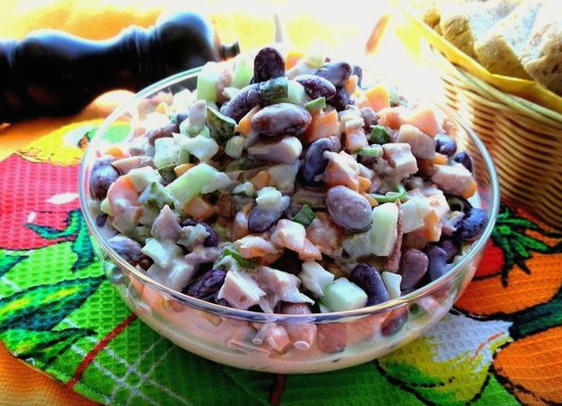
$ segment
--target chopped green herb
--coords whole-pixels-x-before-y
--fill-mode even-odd
[[[370,135],[370,142],[377,144],[384,144],[390,142],[390,136],[385,128],[381,126],[377,125],[372,128],[372,131]]]
[[[304,107],[309,111],[318,111],[324,109],[326,106],[326,102],[325,97],[319,97],[315,99],[306,103],[305,103]]]
[[[372,157],[378,157],[382,156],[383,152],[382,147],[379,145],[372,145],[372,146],[361,148],[358,152],[359,155],[367,156]]]
[[[253,269],[253,268],[257,267],[257,263],[254,261],[243,257],[240,253],[233,249],[228,247],[223,250],[223,256],[230,256],[235,259],[235,260],[241,267],[249,269]]]
[[[316,217],[315,213],[314,212],[309,206],[305,204],[302,207],[292,218],[291,220],[299,223],[303,225],[305,228],[309,226]]]
[[[406,201],[408,196],[406,190],[403,185],[399,185],[396,192],[388,192],[384,195],[378,194],[371,194],[372,197],[380,203],[394,202],[398,200],[402,202]]]

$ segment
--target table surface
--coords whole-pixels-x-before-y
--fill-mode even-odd
[[[451,313],[426,336],[380,360],[339,372],[308,376],[266,375],[223,367],[198,358],[161,339],[123,306],[105,281],[84,237],[76,196],[76,173],[82,152],[78,143],[127,95],[120,92],[102,96],[77,116],[53,119],[39,119],[0,128],[0,219],[0,345],[0,405],[88,405],[97,402],[116,404],[270,404],[309,405],[321,400],[325,404],[469,404],[553,404],[562,400],[562,234],[542,224],[530,214],[515,207],[503,206],[500,220],[475,279]],[[229,2],[214,0],[203,6],[190,2],[161,1],[157,8],[148,8],[140,1],[123,1],[117,6],[107,1],[55,0],[42,7],[33,1],[6,0],[0,6],[0,15],[13,16],[0,26],[0,37],[20,37],[36,27],[60,28],[90,38],[107,38],[131,23],[149,26],[160,12],[193,6],[209,13],[225,41],[240,39],[244,50],[270,42],[272,35],[271,9],[275,8],[285,20],[291,42],[305,48],[313,38],[322,38],[341,54],[360,53],[378,17],[388,10],[387,5],[375,3],[369,11],[358,1],[347,2],[343,9],[324,7],[321,2],[266,1],[256,5],[250,1]],[[413,57],[416,43],[398,17],[380,45],[379,53],[368,60],[380,71],[401,72],[421,88],[434,88],[428,62]],[[38,297],[49,307],[49,318],[42,317],[40,306],[29,308]],[[406,53],[400,39],[407,41],[411,51]]]

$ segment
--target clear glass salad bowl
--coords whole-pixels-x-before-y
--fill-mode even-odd
[[[493,228],[499,207],[499,191],[497,175],[490,157],[483,144],[471,130],[446,113],[458,128],[456,139],[459,149],[468,151],[474,160],[474,176],[478,184],[477,198],[471,203],[486,210],[488,215],[488,222],[482,236],[467,248],[462,256],[445,275],[429,284],[408,294],[381,304],[349,311],[300,315],[268,314],[230,308],[194,298],[168,288],[154,281],[128,263],[111,248],[96,223],[89,186],[91,170],[97,155],[113,143],[121,142],[136,131],[139,121],[152,111],[156,111],[161,101],[170,101],[173,95],[184,89],[195,89],[199,68],[172,76],[145,89],[115,111],[104,121],[89,145],[82,163],[80,178],[80,195],[82,208],[96,251],[102,262],[108,278],[124,301],[149,326],[184,349],[216,362],[240,368],[277,373],[309,373],[335,370],[366,362],[381,356],[419,337],[446,314],[471,280]],[[314,344],[301,343],[277,351],[272,337],[261,337],[257,332],[266,324],[274,329],[276,325],[315,336]]]

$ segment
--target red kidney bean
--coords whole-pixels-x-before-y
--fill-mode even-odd
[[[441,248],[447,253],[447,257],[446,259],[447,263],[450,263],[454,258],[456,256],[460,253],[460,244],[456,241],[452,239],[444,239],[444,240],[438,243],[437,245]]]
[[[328,80],[336,86],[340,86],[343,85],[344,81],[350,77],[352,73],[353,69],[349,63],[345,62],[329,62],[319,69],[315,74]]]
[[[355,103],[351,99],[349,95],[344,88],[339,88],[336,93],[334,97],[327,101],[327,103],[335,108],[338,112],[345,110],[347,106]]]
[[[116,181],[120,174],[117,169],[110,164],[114,161],[114,157],[102,157],[94,163],[90,177],[90,191],[94,198],[98,200],[103,200],[106,196],[108,190],[112,183]]]
[[[436,145],[435,143],[436,152],[443,154],[449,157],[453,156],[456,152],[457,146],[456,142],[449,136],[440,134],[435,137]]]
[[[292,135],[297,136],[303,134],[311,123],[312,119],[310,113],[305,109],[299,106],[289,103],[278,103],[264,108],[259,111],[252,117],[251,124],[252,129],[257,132],[264,135],[271,136]]]
[[[403,292],[414,288],[427,272],[429,260],[427,255],[423,252],[414,248],[409,248],[403,251],[398,272],[401,274],[402,278],[400,287]]]
[[[378,117],[376,113],[372,108],[368,107],[365,107],[361,109],[361,115],[364,121],[364,129],[366,133],[366,134],[370,134],[372,130],[372,126],[376,125],[378,122]]]
[[[118,234],[109,239],[108,243],[114,251],[133,266],[139,266],[144,269],[148,269],[152,263],[152,260],[141,251],[142,247],[138,242],[121,234]]]
[[[155,129],[153,129],[148,131],[145,135],[150,145],[154,145],[156,139],[168,137],[172,137],[173,132],[179,132],[179,125],[181,122],[173,120],[163,126]]]
[[[214,295],[221,287],[224,281],[226,274],[225,270],[217,269],[213,269],[202,274],[197,278],[186,288],[185,293],[190,296],[201,299],[207,299]]]
[[[402,308],[391,311],[381,325],[381,334],[387,337],[396,333],[404,326],[408,318],[408,310],[404,308]]]
[[[366,306],[369,306],[385,302],[389,300],[389,295],[386,287],[376,267],[372,265],[364,263],[360,263],[352,270],[349,276],[349,279],[363,289],[367,294],[368,298]]]
[[[485,228],[487,221],[487,214],[485,210],[473,207],[468,210],[468,211],[464,218],[458,223],[457,228],[455,235],[459,240],[468,242],[475,241],[483,232]]]
[[[328,80],[322,77],[317,75],[307,74],[302,74],[297,76],[294,80],[301,84],[304,88],[308,96],[314,99],[319,97],[323,97],[327,100],[335,96],[336,92],[336,87]]]
[[[447,259],[448,255],[446,251],[439,247],[435,246],[430,246],[427,250],[428,262],[428,266],[429,276],[432,281],[437,279],[448,272],[449,268],[447,264]]]
[[[335,353],[342,352],[345,348],[347,344],[347,327],[345,323],[332,323],[328,324],[318,324],[317,329],[317,345],[319,350],[325,353]]]
[[[217,233],[211,226],[204,222],[198,221],[191,218],[187,218],[181,221],[180,226],[184,227],[187,226],[196,226],[198,223],[204,227],[208,234],[203,243],[204,247],[213,247],[217,246],[219,242],[219,238]]]
[[[328,190],[325,200],[328,211],[333,221],[337,224],[349,230],[358,231],[364,230],[370,227],[372,211],[370,204],[366,198],[360,194],[342,185],[337,185]]]
[[[263,47],[254,58],[254,76],[252,80],[252,83],[262,82],[274,78],[283,76],[285,73],[285,65],[283,57],[279,51],[272,47]]]
[[[471,173],[473,169],[473,165],[471,157],[465,152],[464,151],[457,153],[453,158],[453,160],[460,163],[464,166],[465,166]]]
[[[316,178],[323,174],[328,164],[328,159],[324,157],[324,151],[332,151],[337,152],[337,146],[333,139],[322,138],[313,142],[309,147],[304,157],[302,169],[302,176],[304,184],[311,186],[319,186],[323,181]]]

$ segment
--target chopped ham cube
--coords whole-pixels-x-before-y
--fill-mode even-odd
[[[262,297],[266,294],[251,276],[244,271],[240,270],[230,270],[226,275],[223,285],[219,291],[217,297],[224,299],[234,307],[240,309],[246,309],[258,303]]]
[[[330,218],[328,214],[323,212],[316,213],[316,217],[306,230],[306,235],[309,240],[318,247],[321,252],[327,255],[333,256],[341,254],[341,239],[343,235],[342,229],[335,224]]]
[[[285,328],[277,325],[273,323],[267,323],[261,326],[261,327],[252,340],[253,344],[258,345],[262,345],[264,342],[270,345],[274,350],[279,351],[283,350],[290,344],[290,340],[287,332]]]
[[[165,205],[160,212],[160,213],[153,222],[151,232],[153,237],[159,240],[168,240],[166,239],[177,241],[180,237],[181,226],[179,226],[178,219],[175,213],[170,209],[168,205]]]
[[[400,128],[397,141],[401,143],[406,143],[410,145],[413,154],[416,158],[425,159],[432,159],[435,154],[435,140],[414,126],[409,124],[403,124]]]
[[[318,247],[309,240],[305,238],[305,242],[302,250],[299,254],[299,258],[304,261],[317,260],[321,260],[322,256],[321,252]]]
[[[245,258],[250,258],[263,257],[272,254],[276,254],[278,251],[274,245],[270,242],[262,237],[249,235],[235,241],[235,245],[236,245],[241,255]]]
[[[299,291],[300,280],[297,276],[272,268],[265,266],[260,268],[259,278],[260,282],[266,289],[270,295],[274,296],[273,307],[277,302],[281,301],[293,303],[303,303],[305,302],[313,304],[313,300]]]
[[[306,230],[302,224],[285,219],[280,219],[276,226],[276,227],[271,236],[271,241],[277,245],[300,253],[304,248],[306,237]]]
[[[123,234],[125,234],[132,231],[137,224],[142,214],[142,207],[138,199],[139,195],[135,188],[133,183],[128,175],[122,175],[108,188],[107,197],[113,219],[112,226]]]
[[[457,163],[454,165],[435,165],[434,171],[431,180],[445,192],[454,195],[460,195],[472,185],[473,178],[469,170],[461,164]]]
[[[359,167],[357,161],[350,155],[343,151],[337,153],[325,150],[324,155],[329,161],[325,174],[327,184],[331,186],[342,185],[346,186],[353,190],[357,191],[359,188]]]
[[[410,145],[406,143],[388,143],[383,145],[384,154],[384,158],[387,159],[393,169],[393,177],[399,180],[417,172],[418,170],[416,159],[412,153]]]

